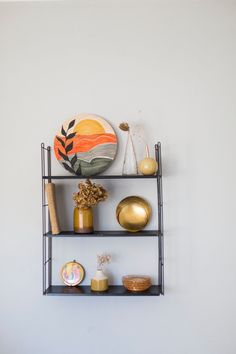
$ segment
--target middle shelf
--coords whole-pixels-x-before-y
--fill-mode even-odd
[[[94,231],[94,233],[84,234],[73,233],[75,232],[73,231],[63,231],[62,230],[60,234],[53,234],[50,232],[48,232],[42,236],[52,238],[80,237],[84,238],[97,237],[134,237],[132,238],[139,237],[156,237],[161,236],[161,234],[159,230],[150,230],[135,232],[134,233],[126,231],[119,231],[121,230],[115,231],[111,231],[108,230],[104,231]]]

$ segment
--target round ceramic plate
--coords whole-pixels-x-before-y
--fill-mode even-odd
[[[61,276],[64,283],[69,286],[75,286],[82,282],[83,278],[84,280],[85,272],[83,266],[79,263],[75,261],[71,262],[69,262],[64,265],[61,270]]]
[[[117,137],[111,125],[103,118],[97,115],[87,114],[79,114],[74,117],[66,121],[56,135],[54,142],[54,151],[57,159],[67,171],[77,175],[86,176],[90,176],[95,175],[104,171],[108,168],[115,158],[117,150]]]
[[[116,217],[119,224],[127,230],[131,232],[136,232],[142,230],[147,224],[150,218],[151,214],[151,207],[148,202],[144,199],[140,197],[136,196],[129,196],[121,201],[118,205],[116,209]]]

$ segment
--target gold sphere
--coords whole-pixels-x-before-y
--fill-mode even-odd
[[[136,196],[129,196],[122,200],[118,205],[116,209],[116,216],[117,220],[121,226],[130,232],[136,232],[142,230],[147,224],[150,218],[151,214],[151,207],[149,203],[144,199],[140,197]]]
[[[148,157],[147,157],[140,161],[139,166],[139,171],[144,175],[153,175],[157,172],[158,166],[157,161],[155,159]]]

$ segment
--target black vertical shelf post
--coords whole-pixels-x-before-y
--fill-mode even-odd
[[[51,286],[52,284],[52,239],[48,238],[48,286]],[[51,148],[49,145],[47,148],[47,165],[49,180],[48,178],[48,183],[51,183]],[[48,229],[51,230],[51,225],[50,221],[49,210],[48,212]]]
[[[164,238],[163,215],[163,202],[162,179],[161,143],[159,141],[155,146],[155,157],[158,164],[158,171],[156,175],[152,176],[144,176],[140,175],[128,176],[116,175],[106,176],[98,175],[91,177],[94,179],[132,179],[152,178],[156,179],[157,188],[158,216],[157,214],[158,230],[144,231],[142,236],[142,230],[136,235],[146,237],[147,235],[152,237],[157,236],[158,238],[158,285],[153,285],[151,288],[144,292],[133,293],[128,291],[122,286],[118,285],[110,286],[108,292],[102,293],[92,292],[89,286],[70,287],[64,286],[58,286],[52,285],[52,238],[57,237],[63,237],[68,238],[68,236],[76,237],[78,236],[69,231],[67,232],[63,231],[58,235],[52,235],[50,221],[48,206],[46,199],[45,186],[47,179],[49,184],[54,179],[85,179],[88,177],[78,176],[54,176],[51,172],[51,147],[49,146],[45,147],[44,143],[41,144],[41,163],[42,185],[42,231],[43,235],[42,240],[42,269],[43,295],[80,295],[105,296],[109,295],[122,296],[157,296],[161,294],[164,295]],[[92,237],[130,237],[135,238],[134,234],[127,231],[95,231]],[[48,229],[47,226],[47,219],[48,221]],[[45,174],[47,170],[47,175]]]
[[[159,264],[158,269],[158,283],[159,283],[161,287],[161,292],[163,296],[164,294],[164,242],[163,238],[164,238],[163,216],[163,208],[162,175],[162,167],[161,150],[161,146],[160,141],[159,143],[155,145],[155,154],[158,165],[157,181],[158,213],[158,226],[160,233],[160,235],[158,239],[158,260]]]
[[[43,142],[41,145],[41,163],[42,183],[42,229],[43,235],[46,231],[46,209],[47,203],[46,205],[45,188],[45,180],[43,179],[43,175],[45,175],[45,152],[46,148]],[[47,293],[46,292],[47,284],[47,280],[46,261],[46,240],[43,236],[42,241],[42,270],[43,290],[43,294]]]
[[[45,185],[46,183],[44,177],[46,169],[47,164],[48,183],[51,183],[51,150],[50,145],[46,148],[43,142],[41,145],[41,162],[42,184],[42,231],[44,235],[47,231],[46,226],[48,218],[48,230],[51,230],[50,220],[48,208],[48,204],[46,201]],[[42,245],[42,266],[43,288],[43,294],[46,295],[46,290],[52,283],[52,239],[48,238],[48,240],[43,236]],[[45,152],[47,152],[47,156],[45,156]],[[46,161],[47,158],[47,163]]]

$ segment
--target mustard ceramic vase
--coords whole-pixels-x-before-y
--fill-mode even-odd
[[[91,290],[94,291],[102,292],[107,290],[108,288],[108,277],[104,274],[103,270],[99,269],[96,272],[95,276],[91,279]]]
[[[74,232],[77,233],[92,233],[94,232],[93,223],[93,210],[91,207],[87,208],[81,208],[75,207],[74,210]]]

